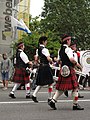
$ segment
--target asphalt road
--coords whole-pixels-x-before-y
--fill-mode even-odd
[[[12,88],[8,88],[8,90],[4,91],[0,88],[0,120],[90,120],[90,91],[80,91],[80,94],[85,96],[83,97],[85,98],[79,99],[79,101],[80,105],[85,108],[84,109],[83,111],[73,111],[72,108],[72,104],[71,91],[69,91],[69,96],[68,98],[63,95],[59,98],[57,104],[56,102],[57,110],[53,110],[48,106],[47,101],[48,96],[47,89],[48,88],[42,88],[38,94],[38,97],[39,103],[35,103],[30,99],[26,99],[25,96],[25,90],[17,90],[16,95],[17,98],[16,99],[12,99],[8,96],[11,89]],[[31,91],[31,95],[32,93],[34,91]]]

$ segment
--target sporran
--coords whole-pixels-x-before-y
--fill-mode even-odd
[[[65,66],[62,66],[61,71],[61,75],[64,77],[68,77],[70,74],[70,70],[68,66],[67,65],[63,65]]]

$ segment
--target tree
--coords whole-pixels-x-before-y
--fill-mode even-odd
[[[90,37],[90,0],[45,0],[45,3],[43,8],[41,24],[42,24],[42,28],[44,28],[44,31],[49,31],[47,30],[53,31],[57,35],[59,36],[60,34],[67,33],[71,34],[72,36],[76,36],[78,39],[77,44],[78,42],[78,47],[83,48],[81,49],[86,49],[90,47],[89,41]]]

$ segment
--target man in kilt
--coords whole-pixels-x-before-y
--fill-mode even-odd
[[[52,84],[54,81],[53,80],[53,76],[52,71],[50,67],[49,62],[52,62],[52,58],[50,56],[49,50],[45,47],[47,43],[47,37],[45,36],[41,36],[39,39],[39,43],[37,51],[38,55],[35,55],[39,58],[40,64],[38,70],[38,72],[36,80],[36,84],[37,86],[33,93],[32,98],[32,99],[34,102],[38,102],[37,98],[37,94],[41,88],[45,85],[48,85],[48,92],[49,94],[48,101],[50,101],[52,97]]]
[[[17,98],[15,96],[15,92],[17,89],[21,84],[25,84],[26,94],[26,98],[30,98],[30,80],[29,82],[30,78],[30,75],[28,74],[26,74],[26,68],[28,67],[29,68],[32,63],[32,62],[29,61],[28,56],[24,53],[24,49],[25,47],[23,42],[19,42],[17,45],[16,58],[16,65],[13,78],[13,82],[15,83],[14,86],[11,91],[9,95],[9,97],[13,98]]]
[[[73,52],[71,48],[69,47],[71,43],[71,36],[65,34],[64,36],[63,34],[61,41],[62,39],[61,45],[62,43],[61,48],[59,52],[59,54],[61,61],[62,61],[59,75],[58,80],[56,84],[56,91],[52,99],[49,103],[49,106],[55,110],[57,109],[55,105],[56,100],[57,102],[58,97],[62,95],[64,91],[68,90],[72,90],[73,104],[73,110],[84,110],[84,108],[80,107],[80,105],[78,103],[78,83],[74,67],[77,66],[79,67],[79,65],[75,60],[73,57]],[[64,76],[62,73],[62,69],[63,69],[65,73],[65,70],[63,68],[63,66],[67,66],[69,68],[68,73],[70,74],[66,74],[69,76]]]

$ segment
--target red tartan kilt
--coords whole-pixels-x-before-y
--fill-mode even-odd
[[[56,84],[56,89],[59,90],[72,90],[78,88],[77,76],[76,75],[74,68],[70,67],[70,75],[67,77],[62,77],[60,73],[59,74],[58,80]]]
[[[15,70],[13,78],[13,82],[18,83],[23,83],[24,84],[29,83],[30,77],[31,76],[27,76],[25,72],[25,68],[15,68]]]

